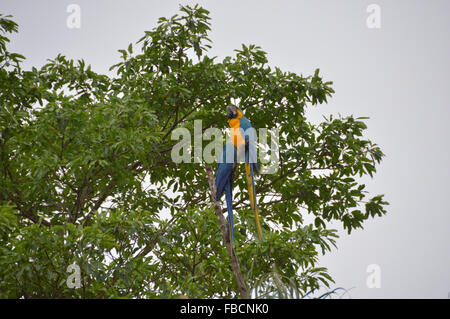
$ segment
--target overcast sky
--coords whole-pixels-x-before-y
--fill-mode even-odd
[[[270,64],[285,70],[308,75],[319,67],[325,79],[333,81],[336,93],[327,104],[307,112],[310,121],[320,121],[322,114],[338,114],[370,117],[366,135],[381,147],[386,156],[373,179],[364,179],[373,195],[383,193],[390,205],[386,216],[367,221],[363,227],[349,235],[341,229],[337,249],[321,258],[321,265],[328,267],[337,287],[347,288],[352,298],[448,298],[450,290],[450,215],[448,200],[450,196],[450,154],[449,147],[450,93],[448,76],[450,72],[450,1],[366,1],[304,0],[290,1],[210,1],[197,1],[211,12],[213,47],[208,55],[221,58],[232,54],[242,43],[260,45],[268,54]],[[19,32],[10,45],[11,50],[27,56],[25,67],[40,66],[60,53],[74,59],[83,58],[95,71],[104,73],[119,60],[118,50],[139,39],[145,30],[152,29],[161,15],[168,17],[178,13],[179,4],[194,4],[194,1],[155,1],[145,0],[47,1],[1,0],[0,13],[13,15],[19,26]],[[81,27],[67,28],[67,6],[77,4],[81,9]],[[380,288],[368,288],[368,265],[378,265],[380,272]],[[367,19],[374,11],[366,12],[369,4],[376,4],[380,10],[380,28],[368,28]]]

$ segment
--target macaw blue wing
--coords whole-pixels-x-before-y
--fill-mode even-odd
[[[233,246],[234,238],[233,206],[232,205],[232,194],[233,172],[237,158],[236,150],[233,144],[228,143],[224,146],[221,157],[221,161],[219,161],[218,168],[216,176],[216,187],[217,191],[216,196],[216,200],[220,200],[221,197],[224,191],[227,205],[229,227],[230,231],[230,235],[231,247]]]
[[[235,165],[237,157],[236,151],[234,145],[228,142],[224,147],[218,165],[218,169],[216,175],[216,189],[217,191],[216,196],[216,200],[220,200],[221,196],[222,196],[225,189],[226,184],[230,182],[230,179],[232,175],[234,165]]]
[[[233,213],[231,187],[231,183],[227,183],[225,187],[225,195],[227,206],[230,235],[231,248],[233,247],[234,237],[234,228]]]
[[[240,126],[241,132],[245,140],[246,144],[245,156],[245,160],[247,164],[251,163],[253,167],[252,167],[259,175],[259,170],[257,162],[256,144],[256,132],[254,128],[251,124],[249,120],[244,116],[240,120]]]
[[[248,119],[243,115],[240,120],[240,126],[241,132],[244,137],[246,143],[245,148],[245,164],[247,185],[248,189],[251,206],[254,212],[258,234],[259,239],[262,239],[262,232],[259,218],[254,180],[254,171],[259,174],[259,169],[257,163],[255,139],[256,134],[255,130]]]

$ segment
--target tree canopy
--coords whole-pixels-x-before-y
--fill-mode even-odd
[[[234,193],[236,241],[235,254],[251,297],[287,297],[288,288],[300,297],[322,285],[329,287],[333,281],[326,269],[318,264],[318,257],[335,246],[336,231],[329,226],[330,221],[339,221],[349,233],[370,218],[383,215],[387,204],[381,195],[371,196],[358,178],[365,175],[373,175],[384,154],[376,144],[364,137],[364,118],[327,116],[320,124],[311,124],[304,115],[306,109],[326,102],[333,93],[332,82],[323,80],[317,69],[312,76],[299,75],[269,65],[266,52],[256,45],[244,45],[222,60],[208,56],[210,23],[209,11],[197,5],[193,7],[181,6],[179,14],[169,18],[160,18],[156,27],[149,31],[135,44],[120,51],[121,61],[113,66],[114,76],[96,73],[84,60],[74,61],[60,54],[40,68],[22,69],[23,56],[8,51],[9,34],[19,30],[10,16],[0,15],[0,297],[19,298],[134,298],[214,297],[235,298],[239,294],[216,217],[203,161],[176,164],[171,158],[172,147],[178,142],[170,137],[176,128],[184,127],[192,131],[194,120],[202,120],[203,130],[212,127],[227,128],[225,106],[231,103],[238,104],[256,128],[278,128],[280,132],[278,151],[279,169],[273,174],[262,174],[255,179],[264,238],[258,241],[244,178],[237,178]],[[81,274],[80,288],[68,288],[68,266],[72,264],[79,265]],[[304,220],[306,215],[314,217],[312,225]],[[240,165],[236,176],[244,176],[244,169]]]

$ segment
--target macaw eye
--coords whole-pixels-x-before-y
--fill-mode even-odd
[[[227,117],[230,119],[235,118],[237,115],[237,110],[235,106],[230,105],[228,106],[227,107]]]

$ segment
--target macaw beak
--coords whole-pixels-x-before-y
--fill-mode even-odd
[[[236,107],[232,105],[228,105],[227,108],[227,115],[228,119],[232,119],[237,117],[238,113],[237,114],[237,109]]]

